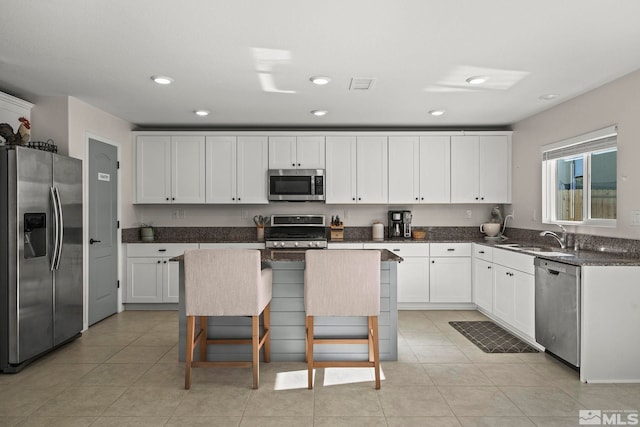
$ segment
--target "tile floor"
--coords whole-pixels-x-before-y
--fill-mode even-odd
[[[577,426],[579,409],[640,410],[640,384],[581,384],[576,373],[544,354],[485,354],[447,324],[451,320],[482,320],[485,316],[473,311],[404,311],[399,314],[399,361],[382,363],[385,378],[380,391],[375,391],[370,370],[319,370],[316,375],[316,388],[312,391],[306,390],[305,363],[280,363],[262,364],[260,390],[251,390],[251,375],[249,369],[195,369],[192,390],[183,390],[184,365],[177,361],[177,312],[129,311],[111,317],[92,327],[78,340],[52,353],[16,375],[0,375],[0,426],[350,426],[510,426]]]

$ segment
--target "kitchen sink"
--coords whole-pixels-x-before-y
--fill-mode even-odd
[[[539,254],[547,256],[572,256],[572,254],[564,252],[555,251],[552,249],[541,247],[530,246],[518,244],[512,243],[514,244],[499,244],[494,246],[501,247],[515,250],[529,253],[534,254]]]

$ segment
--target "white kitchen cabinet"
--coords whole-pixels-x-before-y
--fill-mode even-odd
[[[325,169],[325,136],[274,136],[269,138],[269,169]]]
[[[513,276],[514,272],[505,266],[494,264],[494,307],[493,314],[502,320],[510,324],[513,323],[514,314],[515,293]]]
[[[157,204],[178,203],[182,204],[195,203],[205,203],[205,136],[167,136],[145,135],[136,137],[136,203],[152,203]]]
[[[178,296],[179,271],[177,262],[169,261],[170,258],[181,255],[188,249],[197,249],[199,244],[161,244],[150,243],[146,244],[128,244],[126,266],[127,275],[126,290],[123,294],[123,303],[178,303]]]
[[[389,203],[409,203],[413,204],[426,203],[450,203],[450,136],[398,136],[389,138],[389,175],[388,179],[389,185]]]
[[[494,279],[492,257],[493,248],[481,245],[472,244],[473,257],[472,261],[473,273],[472,277],[473,289],[473,302],[486,312],[493,313],[493,285]]]
[[[397,271],[397,299],[400,309],[416,309],[423,308],[425,304],[429,302],[429,243],[390,243],[364,243],[364,249],[386,249],[402,257],[403,261],[398,264]]]
[[[479,135],[451,136],[451,203],[511,203],[511,142],[508,135]]]
[[[430,302],[435,303],[470,303],[472,299],[471,294],[471,243],[432,243],[430,250]]]
[[[327,136],[326,141],[326,203],[335,204],[386,204],[388,200],[388,171],[387,136]]]
[[[500,249],[494,249],[493,253],[494,281],[494,307],[493,314],[503,321],[530,338],[535,337],[535,281],[533,261],[535,256],[522,254]]]
[[[268,137],[256,136],[207,136],[206,141],[206,202],[216,204],[268,204],[267,189],[268,149]]]

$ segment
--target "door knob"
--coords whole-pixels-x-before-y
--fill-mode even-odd
[[[89,242],[91,244],[98,243],[102,242],[100,240],[96,240],[92,238],[91,238]]]

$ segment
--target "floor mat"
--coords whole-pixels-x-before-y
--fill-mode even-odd
[[[482,350],[486,353],[536,353],[539,351],[505,330],[491,321],[450,321],[449,324]]]

